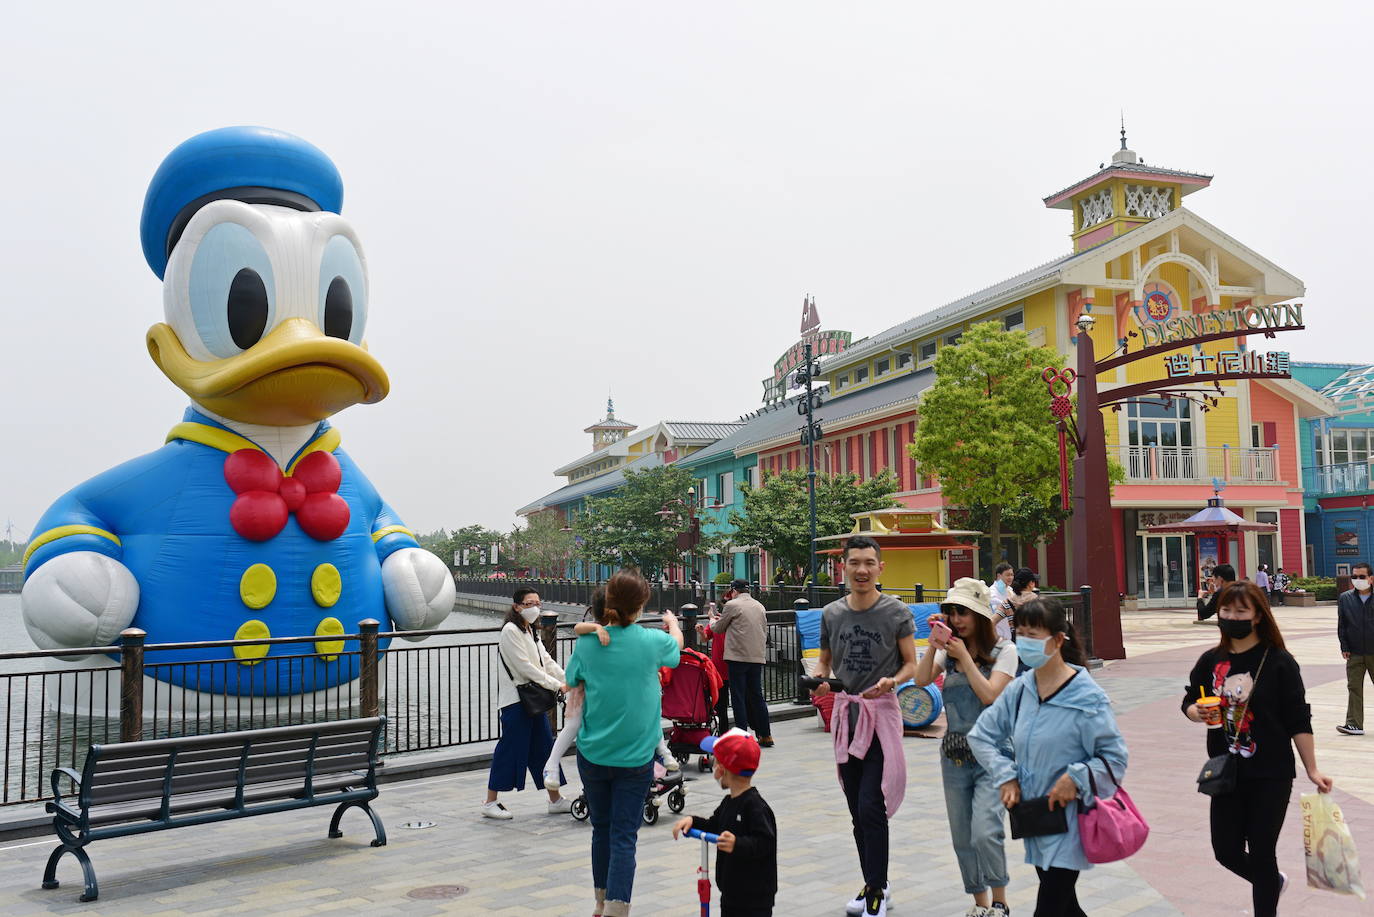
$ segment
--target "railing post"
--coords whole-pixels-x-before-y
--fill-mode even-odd
[[[680,607],[684,640],[687,647],[693,649],[697,649],[697,636],[696,627],[699,614],[699,607],[693,603],[687,603]]]
[[[920,604],[924,602],[924,586],[921,582],[914,585],[914,604]]]
[[[794,627],[797,649],[797,658],[796,662],[797,676],[794,703],[804,705],[810,703],[809,691],[802,687],[800,679],[808,674],[805,667],[800,632],[797,622],[796,614],[801,611],[810,609],[810,602],[806,597],[796,599],[793,603],[794,609]]]
[[[1092,605],[1092,588],[1087,585],[1082,585],[1079,590],[1081,598],[1081,619],[1077,624],[1078,633],[1084,644],[1085,658],[1089,662],[1095,656],[1093,634]]]
[[[120,742],[133,742],[142,740],[144,656],[144,646],[147,633],[138,628],[127,628],[120,633],[122,644],[121,657]]]
[[[379,716],[378,653],[378,635],[380,622],[372,617],[359,621],[360,645],[360,716],[364,718]]]
[[[1230,448],[1229,444],[1222,444],[1223,472],[1223,480],[1230,482],[1232,476],[1230,456]]]

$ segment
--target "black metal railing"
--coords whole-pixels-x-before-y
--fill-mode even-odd
[[[516,588],[528,587],[536,590],[544,601],[585,607],[590,605],[594,591],[605,583],[598,581],[544,578],[475,577],[455,577],[457,592],[509,600]],[[688,603],[703,607],[708,602],[722,603],[729,584],[650,582],[651,594],[646,606],[651,609],[680,608]],[[752,583],[750,593],[772,611],[791,609],[797,599],[808,599],[818,608],[840,598],[849,592],[844,585],[813,587],[801,586],[763,585]],[[906,587],[883,586],[883,591],[896,596],[909,603],[940,601],[946,589],[927,589],[922,583]]]
[[[383,748],[388,755],[496,741],[500,734],[497,698],[499,628],[469,628],[408,632],[379,632],[377,621],[364,620],[356,633],[331,637],[326,644],[317,636],[149,645],[140,629],[125,630],[120,645],[0,654],[0,717],[5,729],[0,766],[0,806],[50,799],[47,776],[55,766],[80,769],[90,744],[222,732],[383,714],[388,718]],[[768,612],[763,690],[768,703],[797,702],[797,676],[803,673],[795,607]],[[571,627],[546,614],[538,629],[547,649],[565,667],[575,645]],[[1059,594],[1091,654],[1090,596],[1086,592]],[[693,601],[680,606],[686,643],[710,653],[696,626],[704,620]],[[285,691],[307,668],[320,688],[307,694]],[[643,626],[660,626],[660,618],[643,618]],[[33,670],[11,670],[29,663]],[[939,600],[927,591],[925,601]]]

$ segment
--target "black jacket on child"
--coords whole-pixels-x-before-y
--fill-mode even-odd
[[[776,824],[773,812],[756,788],[751,787],[737,797],[726,795],[710,818],[692,816],[692,828],[714,834],[730,831],[735,837],[734,851],[727,853],[718,851],[716,861],[716,883],[720,890],[722,906],[758,908],[772,908],[777,890],[777,847]]]

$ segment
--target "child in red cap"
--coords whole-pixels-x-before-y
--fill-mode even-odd
[[[737,727],[717,737],[708,737],[701,742],[702,750],[714,756],[713,777],[728,793],[711,817],[689,816],[678,821],[673,828],[674,837],[692,828],[718,835],[716,873],[721,895],[721,917],[771,917],[777,886],[777,850],[776,823],[772,810],[752,784],[752,777],[760,761],[761,753],[758,741]]]

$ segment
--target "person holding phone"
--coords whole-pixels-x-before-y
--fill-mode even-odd
[[[1095,802],[1093,784],[1112,787],[1126,772],[1127,750],[1106,694],[1087,672],[1081,644],[1059,601],[1042,597],[1028,602],[1017,611],[1017,653],[1029,669],[1006,688],[978,719],[967,738],[974,757],[999,788],[1002,804],[1010,809],[1023,802],[1036,810],[1026,812],[1027,820],[1050,821],[1036,815],[1063,809],[1063,821],[1054,829],[1042,824],[1024,838],[1026,862],[1034,865],[1041,882],[1034,917],[1085,917],[1074,890],[1081,871],[1092,867],[1083,850],[1077,818],[1080,807]]]
[[[998,784],[973,756],[966,736],[986,707],[994,702],[1016,675],[1018,659],[1015,643],[996,637],[989,589],[979,580],[964,577],[953,584],[941,606],[941,614],[932,616],[930,643],[935,652],[926,652],[918,663],[915,678],[917,686],[930,685],[937,673],[944,672],[943,696],[947,730],[941,744],[941,764],[946,810],[954,849],[966,892],[975,899],[966,917],[1004,917],[1010,912],[1005,899],[1008,876],[1004,844],[1004,820]]]

